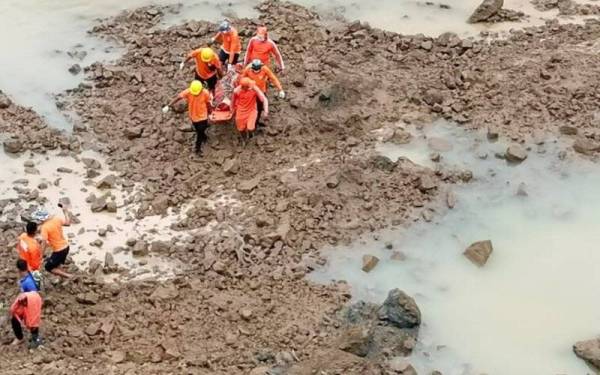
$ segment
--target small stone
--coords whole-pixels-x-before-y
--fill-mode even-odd
[[[457,200],[456,194],[454,192],[450,191],[447,192],[446,199],[447,207],[451,209],[452,209],[456,206]]]
[[[379,260],[380,259],[375,256],[371,255],[364,255],[362,258],[362,270],[367,273],[371,271],[371,270],[375,268],[379,261]]]
[[[115,201],[109,201],[108,203],[107,201],[106,208],[107,212],[114,213],[118,212],[117,211],[117,205]]]
[[[92,246],[97,247],[101,247],[103,245],[103,241],[99,239],[97,239],[93,241],[89,244]]]
[[[391,256],[390,259],[396,261],[404,261],[407,259],[405,254],[403,252],[399,251],[394,251]]]
[[[438,184],[437,183],[431,176],[427,175],[422,175],[419,179],[419,188],[422,192],[426,192],[434,189],[437,188]]]
[[[573,349],[574,353],[579,357],[595,368],[600,369],[600,339],[596,338],[591,340],[583,341],[578,342],[574,344]]]
[[[43,190],[47,189],[48,188],[48,184],[46,182],[42,182],[38,184],[38,189]]]
[[[72,173],[72,169],[64,167],[59,167],[58,169],[57,167],[57,172],[62,173]]]
[[[80,73],[82,69],[80,65],[78,64],[73,64],[68,70],[71,74],[76,75]]]
[[[260,181],[260,177],[255,177],[255,178],[241,182],[238,185],[238,190],[243,193],[249,193],[257,187]]]
[[[339,184],[339,177],[337,173],[333,173],[327,177],[325,183],[328,188],[332,189],[336,188]]]
[[[115,267],[115,263],[113,254],[111,252],[107,252],[105,255],[104,268],[110,270],[114,269]]]
[[[96,322],[87,326],[84,332],[89,336],[93,336],[97,335],[100,332],[101,324],[102,323]]]
[[[515,163],[519,163],[523,161],[527,158],[527,153],[525,149],[519,145],[512,145],[507,148],[507,149],[505,153],[505,157],[507,161]]]
[[[595,152],[600,150],[600,144],[597,143],[589,139],[581,137],[577,138],[573,144],[573,148],[576,152],[587,155],[591,155]]]
[[[490,240],[486,240],[473,243],[465,250],[463,254],[472,262],[476,265],[480,267],[484,266],[488,260],[490,256],[493,251],[493,247]]]
[[[223,164],[223,170],[226,175],[233,175],[237,173],[238,169],[238,164],[235,159],[227,159]]]
[[[559,129],[560,133],[564,135],[577,135],[578,131],[577,128],[570,126],[568,126],[564,125],[566,126],[561,126]]]
[[[24,149],[22,142],[15,140],[8,140],[3,142],[3,147],[5,152],[11,154],[16,154],[21,152],[25,150]]]
[[[527,197],[528,195],[526,188],[526,184],[524,183],[520,183],[518,186],[517,190],[516,195],[522,197]]]
[[[99,189],[111,189],[115,187],[116,185],[116,176],[111,174],[104,177],[96,186]]]
[[[244,320],[250,320],[253,314],[252,315],[252,310],[248,309],[249,308],[245,308],[240,311],[240,314]]]
[[[499,134],[497,130],[493,128],[488,128],[487,131],[487,139],[493,141],[498,140],[499,136]]]
[[[421,43],[420,47],[425,50],[428,51],[430,51],[432,49],[433,45],[432,41],[430,41],[428,40]]]

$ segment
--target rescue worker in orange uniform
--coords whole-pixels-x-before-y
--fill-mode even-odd
[[[42,240],[42,253],[50,246],[52,253],[47,259],[45,263],[45,267],[46,271],[65,278],[70,278],[73,276],[63,270],[62,267],[65,263],[70,250],[69,243],[64,235],[62,226],[70,226],[71,222],[69,209],[60,205],[63,212],[63,217],[55,216],[50,216],[47,211],[42,209],[37,211],[34,215],[34,220],[41,223],[40,229]]]
[[[210,47],[204,47],[195,50],[189,53],[184,61],[181,62],[180,67],[181,71],[185,65],[189,60],[194,59],[196,64],[195,79],[205,84],[211,92],[214,92],[218,79],[223,74],[222,70],[222,66],[215,52]]]
[[[275,42],[268,37],[267,27],[263,26],[258,27],[256,35],[249,40],[244,60],[244,66],[249,65],[253,60],[258,59],[264,64],[262,65],[270,66],[271,56],[274,58],[277,68],[282,72],[286,69],[285,68],[282,56]]]
[[[257,109],[257,101],[261,102],[264,108],[264,113],[265,117],[268,116],[268,101],[266,97],[263,93],[250,78],[245,77],[241,79],[240,84],[234,91],[231,106],[235,114],[235,121],[237,129],[241,134],[243,139],[247,136],[251,137],[252,133],[255,129],[258,112]]]
[[[30,349],[34,349],[43,343],[39,335],[39,329],[41,322],[42,300],[38,292],[31,291],[19,294],[10,309],[11,325],[16,338],[12,343],[12,345],[20,345],[24,340],[23,325],[30,331],[31,335],[29,346]]]
[[[206,131],[208,127],[208,117],[212,109],[211,105],[212,97],[209,91],[204,89],[202,83],[197,80],[193,80],[190,85],[189,88],[183,91],[168,104],[167,106],[163,107],[163,113],[167,113],[172,106],[180,100],[185,100],[188,105],[188,114],[196,133],[195,152],[198,156],[201,156],[202,150],[202,146],[207,140]]]
[[[254,81],[257,87],[266,95],[268,89],[269,83],[272,83],[279,91],[278,95],[280,99],[285,99],[285,93],[280,82],[273,72],[258,59],[256,59],[242,71],[241,78],[249,78]],[[257,104],[257,123],[259,127],[264,126],[260,121],[263,110],[262,102],[258,101]]]
[[[38,271],[40,270],[42,259],[42,254],[41,247],[35,236],[37,232],[37,224],[34,222],[27,222],[25,227],[26,231],[20,235],[16,246],[19,256],[19,258],[25,261],[29,272]]]
[[[217,35],[211,39],[214,42],[222,43],[219,52],[219,56],[220,62],[229,70],[238,62],[242,47],[240,39],[237,30],[226,20],[220,24]]]

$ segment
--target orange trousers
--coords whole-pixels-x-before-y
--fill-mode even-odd
[[[236,118],[235,119],[237,130],[241,132],[246,131],[255,131],[256,123],[258,112],[255,110],[248,113],[240,113],[236,114]]]

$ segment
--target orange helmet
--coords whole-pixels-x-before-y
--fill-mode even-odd
[[[252,86],[254,82],[253,81],[253,80],[247,77],[245,77],[240,80],[240,85],[243,87],[248,88]]]

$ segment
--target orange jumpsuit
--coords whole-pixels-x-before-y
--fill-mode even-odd
[[[22,324],[29,329],[35,328],[39,328],[41,321],[42,300],[38,292],[28,292],[20,294],[11,306],[10,311],[11,316],[17,319]],[[23,298],[27,298],[27,305],[24,306],[19,303]]]
[[[203,80],[208,80],[216,74],[218,70],[221,70],[221,64],[216,54],[211,61],[207,63],[201,60],[201,53],[204,48],[199,48],[189,53],[188,57],[195,59],[196,67],[196,72],[199,78]]]
[[[256,123],[258,113],[257,106],[257,100],[260,100],[263,104],[267,112],[268,110],[268,102],[264,94],[255,86],[245,89],[240,86],[238,86],[234,91],[232,102],[232,107],[235,111],[235,120],[238,131],[255,131]]]
[[[37,271],[40,269],[42,258],[41,246],[35,238],[31,237],[26,233],[22,233],[18,238],[18,242],[16,247],[19,254],[19,258],[24,260],[27,263],[29,271]]]
[[[224,52],[230,56],[230,62],[233,55],[241,53],[242,46],[237,30],[232,27],[228,32],[220,32],[216,35],[214,39],[221,44],[221,48]]]
[[[253,80],[263,93],[266,93],[268,89],[268,83],[271,82],[279,91],[283,90],[280,82],[271,69],[266,66],[262,66],[260,71],[256,72],[252,69],[250,64],[242,71],[241,78],[247,77]]]
[[[264,40],[256,36],[251,38],[248,44],[244,60],[244,64],[245,66],[251,63],[255,59],[259,59],[264,65],[269,66],[271,56],[274,57],[277,65],[281,69],[285,69],[281,53],[273,40],[266,38]]]

